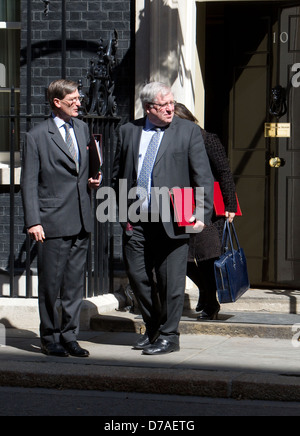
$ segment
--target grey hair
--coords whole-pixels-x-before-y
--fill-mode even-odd
[[[146,85],[145,85],[140,94],[140,98],[143,106],[144,111],[145,109],[146,104],[150,104],[156,101],[157,96],[161,94],[163,97],[171,93],[172,93],[172,91],[170,87],[165,84],[161,82],[151,82]]]

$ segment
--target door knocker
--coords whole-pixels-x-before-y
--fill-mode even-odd
[[[272,89],[271,94],[270,108],[269,109],[270,114],[279,118],[283,117],[287,112],[286,91],[286,89],[279,85]]]

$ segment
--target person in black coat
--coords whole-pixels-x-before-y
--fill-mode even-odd
[[[220,310],[220,306],[217,299],[216,284],[214,274],[214,262],[221,256],[222,242],[222,238],[225,221],[225,217],[217,217],[214,213],[211,226],[206,226],[202,232],[191,236],[188,259],[187,276],[199,287],[199,300],[195,311],[200,312],[198,320],[212,319],[216,319]],[[237,211],[236,189],[232,174],[229,165],[227,156],[224,148],[216,134],[209,133],[201,129],[207,153],[215,181],[219,182],[224,201],[226,213],[226,217],[232,222]],[[197,123],[197,119],[193,115],[184,105],[177,103],[175,109],[175,113],[178,117],[187,119]]]

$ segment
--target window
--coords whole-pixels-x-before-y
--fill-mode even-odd
[[[16,91],[16,100],[15,104],[16,110],[18,113],[19,103],[20,71],[20,36],[21,29],[20,6],[21,0],[0,0],[0,116],[2,117],[10,114],[11,91],[11,87],[14,86]],[[9,151],[9,119],[5,118],[0,118],[0,130],[1,134],[0,145],[0,153]]]
[[[0,21],[3,22],[20,22],[20,16],[21,0],[0,0]]]

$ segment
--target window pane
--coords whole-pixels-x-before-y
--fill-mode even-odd
[[[1,135],[0,148],[0,152],[9,152],[10,130],[10,122],[9,118],[0,118],[0,129]],[[0,91],[0,116],[6,115],[10,115],[11,101],[11,94],[8,90],[4,91]],[[19,127],[19,120],[16,119],[14,133],[15,131],[15,150],[17,151],[19,147],[18,145],[20,136]],[[19,113],[20,97],[19,91],[15,93],[15,98],[14,102],[16,115],[20,114]]]
[[[12,87],[19,88],[20,84],[20,30],[11,30],[1,29],[0,32],[0,114],[1,116],[10,114],[11,95],[8,89]],[[0,118],[0,125],[1,138],[0,145],[0,152],[9,151],[10,124],[9,119]],[[16,93],[15,108],[17,114],[19,111],[19,93]],[[19,137],[19,122],[17,122],[15,128],[15,132]]]
[[[20,49],[20,30],[8,30],[4,29],[0,31],[0,87],[9,87],[13,86],[19,89],[20,79],[20,55],[19,57]]]
[[[7,22],[19,22],[21,21],[20,16],[20,6],[21,0],[0,0],[0,21]]]

